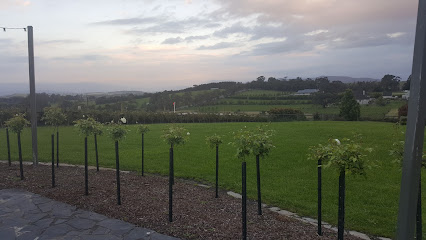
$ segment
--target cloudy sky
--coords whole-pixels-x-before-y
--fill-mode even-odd
[[[0,0],[0,27],[24,27],[31,24],[34,28],[36,83],[98,83],[114,85],[118,88],[151,91],[180,88],[215,81],[251,81],[262,75],[269,77],[314,77],[324,75],[380,78],[387,73],[400,76],[405,81],[411,70],[418,1],[412,0],[189,0]],[[27,36],[23,30],[0,31],[0,84],[10,82],[28,84]]]

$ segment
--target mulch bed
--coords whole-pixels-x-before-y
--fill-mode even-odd
[[[209,188],[202,187],[190,181],[176,178],[173,188],[173,222],[168,222],[168,177],[152,175],[142,177],[133,172],[120,174],[122,205],[117,205],[116,190],[116,178],[115,171],[105,170],[89,170],[89,196],[84,196],[84,168],[62,166],[55,168],[56,174],[56,188],[51,188],[51,167],[43,165],[35,167],[31,165],[24,165],[24,172],[25,180],[21,181],[19,175],[19,164],[10,166],[0,162],[0,189],[10,188],[23,189],[52,199],[70,204],[82,209],[93,211],[114,218],[120,219],[142,227],[151,229],[164,234],[186,239],[241,239],[241,200],[228,196],[223,189],[219,194],[219,198],[215,198],[215,187]],[[248,234],[248,239],[337,239],[337,233],[327,229],[323,229],[323,236],[316,236],[316,226],[283,216],[265,209],[262,216],[257,215],[257,202],[249,200],[247,208]],[[346,235],[345,239],[359,239],[353,236]]]

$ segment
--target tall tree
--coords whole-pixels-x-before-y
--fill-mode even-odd
[[[381,80],[380,84],[384,91],[395,91],[399,90],[399,87],[400,77],[388,74],[386,74]]]
[[[339,116],[343,117],[345,120],[350,121],[355,121],[359,119],[360,117],[360,106],[358,102],[356,100],[352,92],[352,90],[348,89],[347,89],[344,94],[341,100],[340,107],[340,112]]]

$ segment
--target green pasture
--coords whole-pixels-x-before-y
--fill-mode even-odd
[[[392,123],[366,122],[337,122],[305,121],[303,122],[284,122],[270,123],[268,127],[275,130],[273,141],[276,146],[272,151],[270,156],[261,160],[262,199],[265,203],[295,212],[300,215],[316,218],[317,208],[317,163],[307,160],[309,146],[326,143],[328,138],[338,138],[351,137],[355,130],[363,135],[363,144],[375,150],[367,156],[369,160],[375,161],[377,166],[367,171],[367,177],[347,176],[346,189],[346,228],[379,236],[394,237],[398,207],[401,173],[399,165],[393,163],[389,156],[389,151],[392,147],[395,132]],[[213,184],[215,180],[215,150],[209,149],[205,141],[205,137],[215,133],[223,135],[224,143],[220,147],[220,161],[219,182],[221,188],[241,192],[241,162],[235,158],[236,149],[228,144],[232,139],[232,133],[245,126],[255,128],[260,123],[214,123],[210,124],[179,124],[190,131],[188,144],[175,148],[175,175],[179,177],[193,179]],[[169,147],[161,138],[162,130],[166,128],[166,124],[150,125],[151,131],[145,135],[145,170],[152,173],[168,174]],[[84,138],[72,127],[60,127],[60,161],[73,164],[84,164]],[[141,171],[141,136],[137,133],[135,125],[129,125],[127,138],[120,143],[120,163],[123,170]],[[323,170],[323,220],[335,225],[337,224],[338,172],[331,168]],[[114,144],[106,135],[98,137],[100,166],[115,167]],[[53,130],[51,127],[40,127],[38,133],[40,161],[47,162],[51,161],[50,136]],[[250,199],[256,199],[255,157],[247,158],[248,179],[248,194]],[[31,138],[30,129],[26,128],[22,134],[23,159],[31,162]],[[0,159],[7,160],[5,129],[0,129]],[[18,159],[16,135],[11,133],[11,147],[13,161]],[[89,137],[89,164],[95,165],[95,158],[93,137]],[[426,179],[424,177],[422,186],[426,186]]]
[[[188,108],[188,110],[204,112],[235,112],[239,111],[244,112],[257,112],[268,111],[272,108],[290,108],[302,110],[301,111],[306,114],[312,114],[316,113],[338,115],[340,110],[338,105],[335,105],[324,108],[320,105],[314,104],[306,104],[264,105],[249,104],[233,105],[229,105],[217,104],[219,105],[214,105],[198,107],[194,107]],[[391,102],[384,106],[381,106],[373,104],[369,105],[361,105],[361,117],[367,117],[373,119],[382,119],[392,110],[394,113],[401,106],[406,102],[396,100]]]

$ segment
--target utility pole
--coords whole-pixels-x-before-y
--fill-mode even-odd
[[[410,96],[408,104],[408,114],[406,134],[405,138],[404,155],[399,203],[399,207],[397,227],[397,234],[396,239],[403,240],[414,239],[414,233],[416,218],[416,210],[419,191],[419,182],[421,171],[422,152],[424,137],[426,110],[426,34],[426,0],[419,0],[413,61],[412,70],[412,77],[410,89]]]
[[[28,40],[28,50],[29,68],[29,72],[30,94],[30,98],[31,120],[32,142],[33,164],[35,165],[39,164],[38,163],[38,156],[37,133],[37,115],[36,104],[35,83],[35,79],[34,56],[33,33],[33,27],[31,26],[27,26]]]

